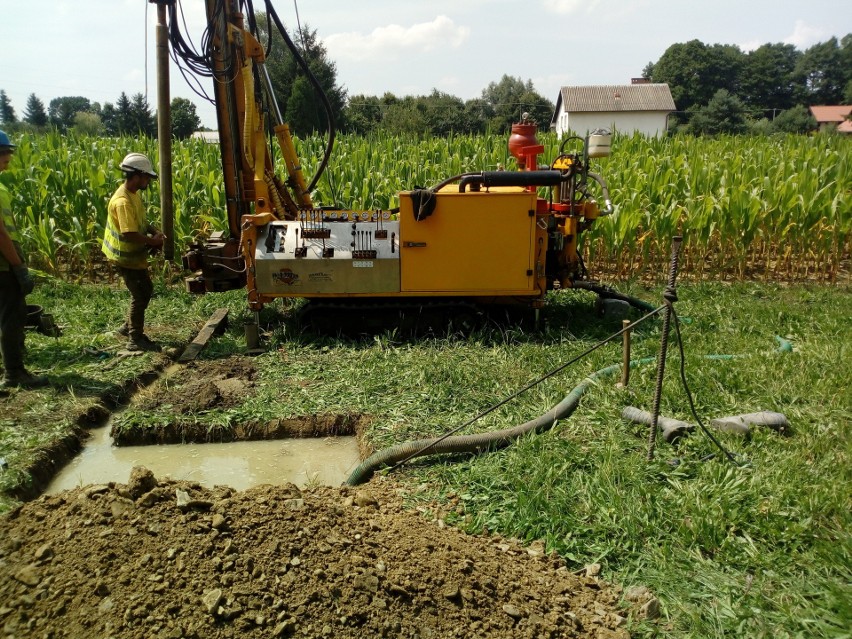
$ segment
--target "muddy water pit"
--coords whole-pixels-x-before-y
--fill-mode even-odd
[[[361,429],[361,417],[328,415],[275,420],[265,423],[240,424],[225,428],[213,428],[195,422],[192,415],[203,410],[226,409],[237,404],[253,391],[256,370],[252,362],[244,357],[224,360],[202,361],[168,368],[160,379],[134,397],[131,405],[148,411],[168,406],[173,418],[169,423],[121,431],[114,443],[110,424],[93,430],[81,453],[54,478],[46,492],[52,494],[75,487],[125,480],[134,466],[144,466],[160,477],[197,482],[203,486],[227,485],[240,491],[262,484],[294,484],[301,487],[316,485],[340,486],[361,461],[355,432]]]

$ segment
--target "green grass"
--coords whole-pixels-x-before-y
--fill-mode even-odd
[[[719,434],[720,442],[748,464],[736,466],[726,462],[709,439],[697,431],[675,447],[658,440],[655,462],[646,463],[647,430],[619,419],[625,404],[651,409],[655,372],[653,364],[635,368],[628,389],[617,389],[614,378],[601,380],[587,391],[577,412],[550,431],[489,455],[420,459],[394,473],[403,481],[428,486],[411,499],[447,503],[449,521],[472,532],[487,530],[529,541],[540,539],[577,569],[596,561],[603,565],[603,578],[625,585],[646,585],[661,599],[664,618],[656,623],[631,621],[636,637],[848,637],[852,620],[852,495],[849,491],[852,402],[848,386],[852,345],[849,335],[852,293],[848,287],[705,283],[679,286],[686,374],[701,419],[762,410],[784,412],[794,428],[787,436],[758,428],[749,440]],[[371,416],[367,436],[376,449],[419,437],[436,435],[458,425],[620,328],[620,322],[596,317],[593,297],[578,291],[550,295],[544,330],[540,334],[492,324],[465,338],[453,335],[408,340],[390,332],[358,340],[300,335],[291,306],[271,305],[261,313],[269,350],[252,360],[258,371],[255,388],[240,406],[203,411],[189,416],[201,424],[230,426],[245,421],[330,413],[359,413]],[[63,431],[62,407],[114,387],[154,364],[150,355],[128,361],[104,375],[86,358],[71,361],[86,345],[105,350],[117,342],[105,332],[119,324],[127,304],[127,293],[103,287],[56,284],[40,287],[34,301],[50,308],[67,330],[59,342],[33,335],[28,342],[37,368],[49,368],[73,390],[24,395],[28,419],[40,423],[38,437],[26,438],[4,421],[0,430],[0,452],[18,469],[17,453],[24,459]],[[230,328],[201,354],[204,359],[243,353],[242,324],[248,317],[241,292],[192,299],[160,283],[148,317],[151,335],[172,346],[188,339],[219,305],[232,308]],[[507,427],[544,413],[591,372],[621,361],[620,341],[601,349],[467,428],[467,433]],[[680,357],[672,344],[661,406],[664,415],[694,421],[678,375]],[[639,328],[634,338],[634,358],[656,355],[661,329],[658,322]],[[128,423],[157,423],[170,417],[167,409],[144,412],[135,406],[118,418]],[[662,292],[626,282],[620,289],[653,302]],[[778,353],[775,335],[792,340],[794,353]],[[738,354],[731,360],[709,360],[706,354]]]
[[[28,303],[42,306],[62,328],[62,337],[52,338],[27,330],[27,368],[48,374],[52,384],[48,389],[11,391],[7,397],[0,397],[0,455],[8,467],[0,472],[0,513],[15,503],[8,495],[18,487],[31,485],[34,479],[27,471],[52,445],[77,431],[76,422],[99,405],[115,403],[126,397],[129,383],[166,362],[164,357],[148,353],[123,359],[113,365],[117,352],[127,341],[113,332],[123,323],[129,303],[129,294],[119,280],[101,285],[77,285],[41,277],[35,293],[28,297]],[[169,285],[165,273],[156,278],[155,296],[147,313],[147,332],[167,349],[186,345],[217,306],[230,303],[237,309],[245,308],[244,298],[238,292],[228,297],[192,297]]]

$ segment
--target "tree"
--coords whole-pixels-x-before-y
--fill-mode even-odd
[[[48,112],[50,123],[62,132],[66,132],[74,125],[74,116],[77,112],[90,110],[91,106],[89,99],[81,96],[67,96],[55,98],[49,103]]]
[[[74,114],[74,122],[73,129],[76,133],[93,136],[102,134],[104,128],[100,116],[96,113],[84,111],[80,111]]]
[[[802,105],[797,105],[780,113],[771,123],[771,128],[773,132],[803,134],[816,129],[818,124],[806,107]]]
[[[156,137],[156,120],[146,99],[142,93],[137,93],[132,98],[130,104],[129,121],[130,125],[127,132],[152,137]]]
[[[748,122],[745,107],[739,98],[724,89],[719,89],[706,106],[695,109],[694,113],[688,125],[687,132],[699,135],[736,134],[745,133],[748,129]]]
[[[500,132],[508,130],[512,124],[520,121],[523,113],[529,113],[530,119],[545,127],[550,122],[554,109],[554,105],[536,92],[530,79],[525,83],[519,78],[504,75],[499,82],[492,82],[482,91],[482,100],[490,106],[494,113],[490,123],[495,132]]]
[[[11,102],[4,90],[0,90],[0,123],[7,125],[14,124],[17,120],[14,109],[11,104]]]
[[[45,127],[48,122],[48,117],[43,102],[33,93],[29,95],[23,115],[24,121],[36,127]]]
[[[115,135],[119,135],[130,132],[133,127],[133,122],[132,107],[130,99],[123,91],[119,97],[112,111],[112,129],[111,133]],[[105,105],[105,112],[107,107],[112,105]]]
[[[171,113],[171,128],[172,136],[181,139],[185,139],[191,136],[194,132],[200,128],[201,122],[197,114],[196,107],[191,101],[185,98],[177,97],[172,99],[170,107]]]
[[[793,107],[802,95],[803,86],[801,82],[797,82],[795,72],[797,63],[802,54],[793,45],[777,43],[779,44],[765,44],[747,54],[744,62],[739,96],[745,104],[757,110],[768,112]]]
[[[673,44],[665,51],[658,62],[653,65],[653,81],[669,85],[675,104],[680,111],[688,111],[696,107],[707,104],[720,88],[735,94],[739,91],[740,77],[746,57],[737,46],[716,44],[709,47],[697,39],[684,43]]]
[[[277,30],[273,30],[271,47],[267,55],[266,67],[272,81],[276,100],[285,118],[295,133],[306,134],[327,128],[326,114],[322,101]],[[337,85],[336,65],[327,59],[327,51],[317,36],[317,32],[306,26],[294,43],[297,50],[303,58],[327,97],[333,118],[343,128],[343,114],[347,90]],[[265,15],[258,13],[256,17],[261,42],[270,42]]]
[[[365,135],[379,128],[383,117],[383,102],[376,96],[369,96],[361,94],[350,98],[347,103],[343,113],[346,130],[350,132]]]
[[[418,100],[422,106],[422,112],[426,129],[431,135],[444,137],[452,133],[468,133],[469,128],[465,112],[464,102],[459,98],[433,88],[431,95],[419,97]]]
[[[484,133],[487,129],[489,123],[495,114],[491,105],[481,98],[474,98],[465,102],[465,117],[469,133]]]
[[[823,43],[819,43],[807,49],[798,61],[796,69],[796,73],[803,82],[807,92],[807,99],[809,104],[818,104],[827,105],[838,104],[843,100],[845,87],[852,78],[852,34],[844,37],[840,43],[835,36]]]
[[[427,128],[423,104],[410,95],[399,99],[395,99],[386,106],[381,129],[393,135],[407,134],[412,135],[421,135]]]

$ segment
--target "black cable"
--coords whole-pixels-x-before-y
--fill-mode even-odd
[[[529,383],[502,400],[481,412],[466,422],[445,433],[420,450],[414,452],[404,459],[396,463],[390,470],[394,470],[414,457],[421,455],[449,437],[470,425],[534,387],[560,372],[626,332],[633,329],[642,323],[664,310],[667,306],[663,305],[645,315],[629,325],[594,345],[579,355],[555,368]]]
[[[724,453],[728,460],[738,466],[742,466],[746,465],[739,462],[732,453],[727,450],[712,434],[706,427],[697,413],[691,392],[685,374],[685,357],[682,339],[680,329],[680,320],[672,304],[670,306],[675,327],[677,338],[680,357],[680,376],[681,382],[689,403],[692,414],[698,424],[707,437]]]
[[[308,193],[314,189],[326,167],[332,152],[336,131],[335,118],[328,98],[320,83],[299,51],[288,35],[270,0],[265,0],[267,11],[275,23],[287,46],[293,54],[295,60],[305,73],[321,101],[327,117],[328,129],[328,140],[322,160],[314,176],[306,189]]]

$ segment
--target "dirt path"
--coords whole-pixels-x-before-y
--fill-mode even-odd
[[[210,490],[186,482],[158,482],[147,470],[136,468],[127,485],[91,486],[29,502],[0,520],[0,626],[7,637],[199,638],[242,637],[427,637],[534,638],[542,637],[625,638],[625,610],[618,608],[621,592],[594,578],[572,574],[558,557],[496,537],[473,537],[445,525],[441,519],[403,508],[400,492],[389,480],[377,479],[362,489],[322,488],[301,491],[294,486],[266,486],[239,493],[223,487]]]

